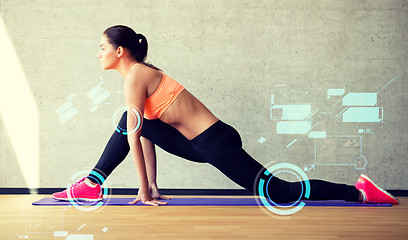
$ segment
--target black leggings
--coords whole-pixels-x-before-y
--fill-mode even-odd
[[[178,130],[158,119],[152,120],[144,119],[141,135],[151,141],[156,145],[168,152],[181,157],[195,162],[208,163],[214,166],[234,182],[257,195],[259,194],[256,187],[259,180],[259,173],[266,170],[262,165],[251,157],[242,147],[242,142],[239,133],[232,127],[221,121],[217,122],[193,139],[189,140],[182,135]],[[125,158],[130,150],[126,135],[115,131],[109,141],[100,159],[93,170],[101,174],[106,178]],[[310,179],[310,194],[309,198],[302,197],[301,199],[318,200],[335,200],[358,201],[359,191],[353,186],[342,184],[333,183],[321,180]],[[267,191],[271,200],[278,203],[285,203],[298,200],[302,189],[301,182],[287,182],[275,176],[269,182]],[[126,129],[127,114],[125,111],[119,123],[120,128]],[[96,182],[103,184],[96,175],[92,173],[87,177]]]

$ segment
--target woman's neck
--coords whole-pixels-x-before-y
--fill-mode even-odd
[[[134,60],[122,59],[121,62],[119,62],[115,68],[115,70],[116,70],[125,78],[127,77],[128,73],[133,66],[138,63],[138,62]]]

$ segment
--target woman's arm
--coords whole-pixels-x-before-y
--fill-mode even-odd
[[[145,95],[147,87],[147,80],[143,74],[134,70],[130,70],[125,80],[124,87],[124,94],[128,108],[127,121],[127,136],[130,150],[139,179],[139,183],[140,183],[138,196],[132,203],[136,203],[141,200],[143,203],[151,205],[167,204],[151,197],[148,183],[148,179],[146,171],[146,166],[140,139],[141,135],[141,130],[145,101]]]
[[[141,136],[141,140],[144,157],[146,165],[146,167],[148,182],[149,187],[153,185],[157,185],[156,179],[157,169],[156,159],[155,146],[151,141]]]
[[[149,140],[141,136],[141,140],[144,157],[146,165],[147,174],[149,189],[151,194],[153,198],[164,199],[169,199],[167,200],[171,199],[160,194],[158,188],[156,179],[157,173],[157,160],[155,150],[155,145]]]
[[[139,190],[148,190],[148,181],[146,172],[145,159],[144,161],[143,151],[141,145],[140,138],[139,140],[140,134],[135,133],[137,134],[129,134],[128,137],[128,141],[130,148],[130,150],[136,170],[137,173],[139,177],[139,184],[140,182]],[[128,121],[130,120],[128,116]],[[128,125],[128,130],[129,128],[129,123]]]

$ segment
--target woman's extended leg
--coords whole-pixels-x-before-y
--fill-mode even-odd
[[[150,120],[144,119],[141,135],[168,152],[186,159],[197,162],[205,162],[198,158],[194,152],[188,140],[174,128],[158,119],[154,120]],[[130,149],[127,139],[127,135],[114,131],[114,132],[107,144],[99,160],[93,170],[94,171],[100,174],[106,179],[112,172],[126,157]],[[127,125],[127,112],[124,112],[118,124],[121,129],[126,129]],[[105,179],[99,179],[92,171],[87,177],[92,181],[101,185]]]
[[[266,170],[263,166],[251,157],[242,147],[242,142],[238,132],[232,127],[220,121],[219,121],[192,140],[191,143],[194,149],[200,156],[222,172],[237,184],[252,192],[254,191],[254,183],[259,183],[258,174]],[[320,180],[309,180],[311,187],[310,200],[335,200],[358,201],[359,191],[353,186],[342,184],[338,184]],[[297,200],[300,196],[301,188],[300,182],[291,183],[273,176],[268,186],[268,192],[271,200],[280,203],[284,203]],[[257,188],[255,188],[255,194],[257,194]]]

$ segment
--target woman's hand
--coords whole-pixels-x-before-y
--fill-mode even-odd
[[[151,195],[153,198],[158,199],[170,200],[171,198],[164,196],[160,194],[158,188],[156,184],[152,184],[154,185],[150,185],[149,187]]]
[[[143,204],[155,206],[161,205],[165,205],[168,203],[156,199],[155,197],[154,199],[148,190],[139,189],[139,191],[136,199],[130,202],[127,203],[131,204],[135,204],[140,201],[142,201]]]

